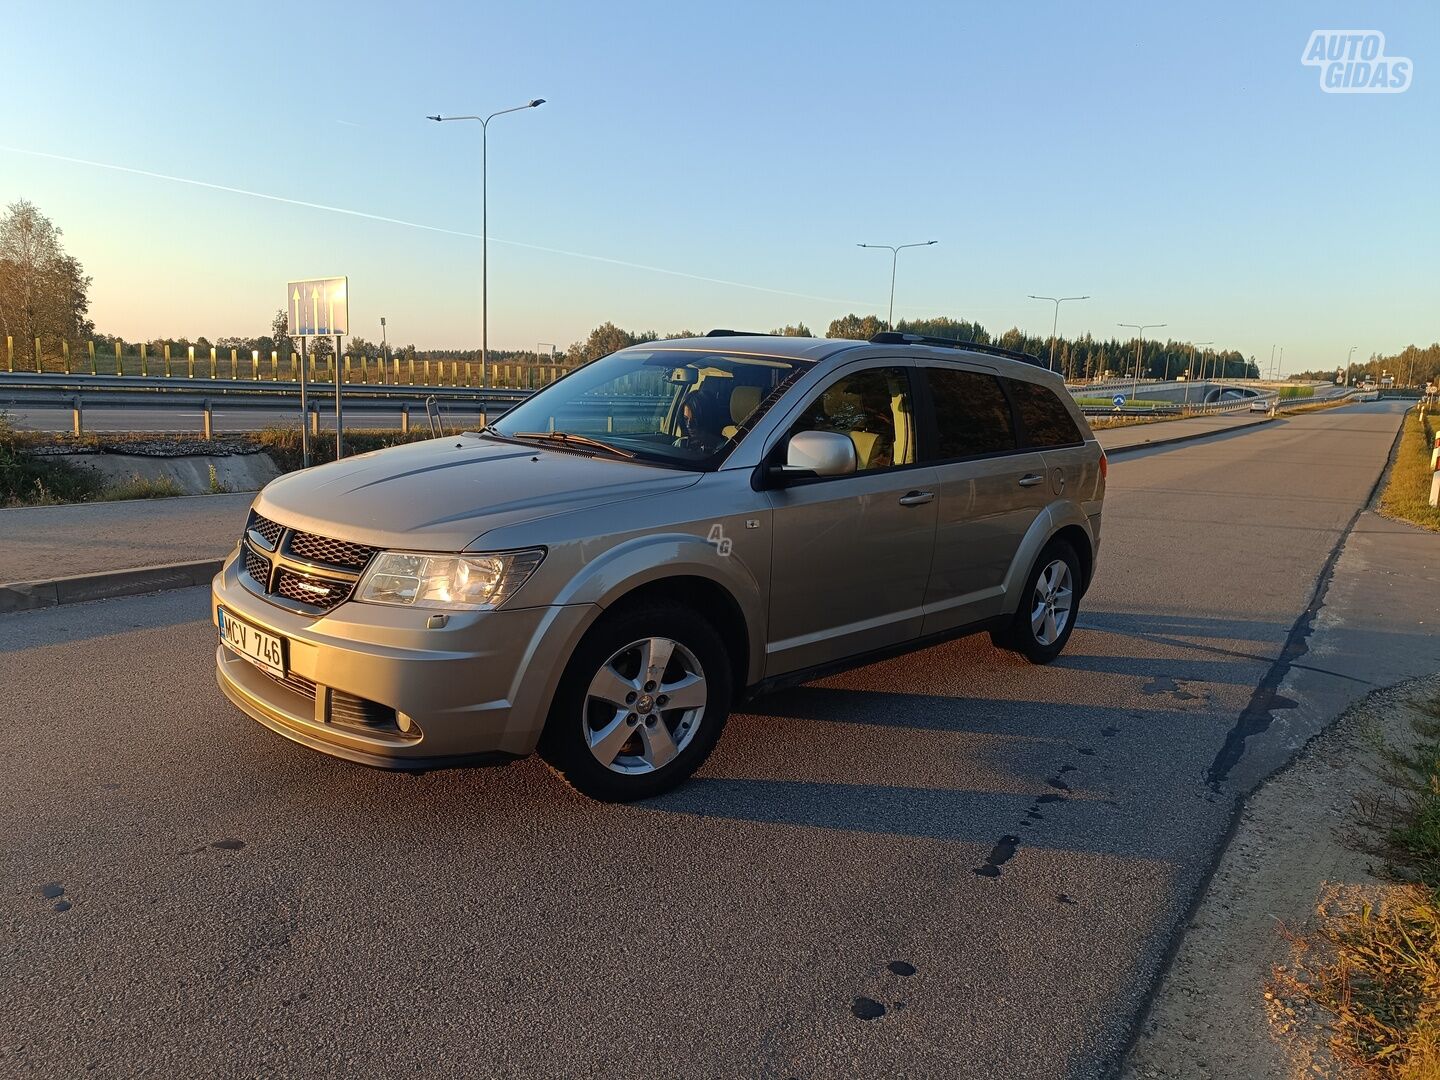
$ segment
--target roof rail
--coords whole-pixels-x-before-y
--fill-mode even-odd
[[[950,339],[914,334],[887,331],[875,334],[869,341],[875,344],[905,344],[924,345],[960,349],[1006,357],[1035,365],[1049,370],[1049,364],[1035,355],[986,343]]]
[[[709,337],[759,336],[781,336],[769,333],[745,331],[729,329],[718,328],[709,330],[704,336]]]

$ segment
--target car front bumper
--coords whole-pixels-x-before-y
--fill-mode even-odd
[[[287,662],[284,680],[270,674],[221,642],[216,651],[216,678],[224,694],[246,714],[300,744],[355,762],[384,768],[421,769],[500,760],[531,754],[543,728],[558,679],[575,645],[600,609],[592,605],[544,606],[495,611],[435,612],[347,601],[316,618],[272,604],[246,586],[233,555],[212,581],[212,622],[218,626],[218,608],[286,641]],[[426,625],[437,613],[448,616],[439,628]]]

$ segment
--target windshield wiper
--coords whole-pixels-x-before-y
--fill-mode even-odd
[[[544,432],[517,432],[509,433],[509,437],[519,439],[532,439],[557,442],[563,445],[572,444],[594,448],[625,458],[635,458],[635,453],[609,444],[586,435],[561,431],[548,431]]]

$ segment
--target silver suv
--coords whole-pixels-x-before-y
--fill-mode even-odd
[[[241,541],[212,584],[219,686],[244,712],[298,743],[359,763],[414,771],[539,753],[578,790],[605,801],[649,797],[686,779],[713,750],[732,705],[774,688],[979,630],[1036,664],[1053,660],[1065,646],[1096,565],[1107,460],[1060,378],[1029,357],[996,348],[883,333],[868,342],[714,332],[705,337],[639,344],[593,362],[529,397],[483,431],[400,446],[279,478],[257,496]]]

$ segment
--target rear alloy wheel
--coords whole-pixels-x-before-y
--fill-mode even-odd
[[[1022,593],[1022,600],[1010,626],[991,635],[995,645],[1018,652],[1032,663],[1043,664],[1053,661],[1064,648],[1073,629],[1079,602],[1079,561],[1069,544],[1057,540],[1047,545],[1036,561]]]
[[[731,675],[730,659],[716,630],[691,611],[670,604],[616,611],[603,617],[580,644],[562,678],[540,746],[541,754],[576,790],[603,801],[630,801],[658,794],[684,781],[701,765],[717,741],[730,707]]]

